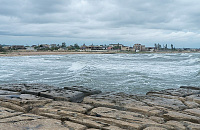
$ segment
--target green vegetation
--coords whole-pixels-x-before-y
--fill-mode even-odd
[[[118,42],[117,46],[115,46],[114,45],[113,50],[121,50],[121,45],[120,47]]]
[[[66,44],[67,43],[63,42],[61,47],[64,48],[66,48]]]
[[[78,44],[77,43],[73,45],[70,45],[68,48],[67,46],[68,50],[79,50],[80,48]]]

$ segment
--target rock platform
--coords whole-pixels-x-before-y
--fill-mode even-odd
[[[0,86],[0,129],[3,130],[13,129],[18,130],[47,130],[51,129],[64,130],[95,130],[99,129],[106,130],[124,130],[122,129],[137,130],[200,130],[200,87],[182,86],[178,89],[168,89],[160,91],[155,91],[149,92],[145,95],[129,95],[122,93],[101,93],[100,91],[88,89],[78,86],[59,88],[42,84],[5,84]]]

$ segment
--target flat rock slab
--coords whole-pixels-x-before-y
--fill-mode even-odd
[[[91,111],[91,115],[102,117],[111,118],[118,120],[122,120],[132,123],[147,124],[157,124],[157,123],[149,119],[148,119],[143,115],[138,113],[132,112],[122,111],[114,109],[102,107],[97,107],[99,108],[96,108]]]
[[[58,109],[68,111],[78,112],[83,113],[88,113],[86,112],[90,110],[94,107],[92,106],[87,104],[77,103],[70,102],[64,101],[53,101],[52,103],[46,104],[46,105],[39,108],[47,108]]]
[[[190,86],[181,86],[180,88],[188,89],[195,90],[200,90],[200,87]]]
[[[133,106],[147,106],[146,104],[140,101],[138,101],[136,96],[133,96],[121,93],[101,93],[103,94],[93,95],[86,97],[88,99],[84,99],[84,102],[87,103],[92,103],[93,100],[94,101],[96,102],[93,102],[97,107],[102,105],[104,104],[108,106],[113,107],[113,108],[116,107],[120,108],[120,106],[123,110],[124,106],[130,107]]]
[[[192,109],[187,109],[183,111],[193,114],[195,116],[196,116],[200,117],[200,108],[196,108]]]
[[[3,101],[7,101],[11,102],[15,104],[17,104],[22,106],[24,104],[29,104],[38,102],[42,102],[47,103],[53,101],[50,99],[46,98],[33,95],[29,94],[20,94],[18,95],[0,95],[0,100]]]
[[[74,86],[70,87],[64,87],[64,89],[69,90],[77,91],[82,92],[86,95],[90,95],[99,94],[102,92],[99,90],[95,90],[83,87],[84,86]]]
[[[97,107],[99,108],[95,108],[91,110],[91,114],[89,115],[92,115],[100,117],[107,117],[117,119],[130,119],[130,120],[134,118],[135,117],[144,118],[144,115],[138,113],[132,112],[122,111],[115,109],[108,108],[104,107]]]
[[[112,128],[121,129],[135,129],[141,127],[141,124],[133,123],[128,123],[130,122],[115,119],[102,117],[91,116],[83,114],[76,112],[71,112],[66,110],[54,109],[40,108],[37,110],[39,115],[47,116],[53,118],[57,119],[61,118],[63,119],[67,118],[67,120],[80,124],[81,124],[88,127],[89,128],[106,129]]]
[[[2,107],[0,107],[0,120],[6,118],[12,117],[15,116],[23,114],[21,113],[23,112],[19,112],[8,108]]]
[[[54,130],[70,130],[70,128],[69,128],[63,124],[60,120],[50,119],[38,119],[34,120],[27,120],[14,122],[6,123],[0,123],[0,128],[3,130],[51,130],[49,129]]]
[[[134,96],[127,96],[124,94],[114,94],[116,95],[108,94],[102,94],[98,95],[94,95],[87,97],[85,97],[83,103],[90,104],[96,107],[104,107],[116,109],[126,111],[136,112],[141,113],[145,115],[159,115],[163,113],[162,109],[150,106],[149,107],[146,103],[142,102],[142,100],[141,98]],[[140,101],[136,99],[140,99],[141,101]]]
[[[22,92],[22,93],[27,91],[29,90],[33,90],[35,96],[38,92],[44,91],[51,90],[54,88],[55,88],[55,87],[47,85],[41,84],[2,84],[4,85],[0,85],[0,89],[5,90],[18,92]]]
[[[197,103],[193,101],[184,101],[184,103],[187,107],[188,105],[188,108],[199,108],[200,106],[200,104]]]
[[[65,127],[66,127],[70,130],[84,130],[88,128],[84,125],[78,124],[79,123],[75,123],[68,121],[66,121],[63,123]]]
[[[167,130],[167,129],[160,127],[155,127],[151,126],[153,127],[148,127],[143,130]]]
[[[8,130],[9,129],[15,129],[19,130],[24,129],[35,129],[39,130],[48,129],[52,129],[56,128],[60,130],[61,129],[72,130],[70,129],[77,130],[85,130],[87,127],[83,125],[75,123],[69,121],[61,122],[60,120],[48,119],[45,117],[32,114],[20,114],[20,115],[9,117],[11,118],[0,119],[0,129],[4,128],[3,127]],[[3,124],[7,124],[7,126],[5,125]]]
[[[182,110],[188,107],[184,105],[180,100],[174,99],[163,98],[159,97],[151,96],[147,96],[147,98],[142,101],[146,103],[148,103],[146,104],[157,106],[161,106],[167,108],[168,108],[176,110]]]
[[[26,94],[22,94],[18,95],[0,95],[0,105],[17,111],[25,112],[29,112],[32,108],[42,106],[48,103],[52,102],[52,99],[48,99],[43,97],[39,97],[34,95]]]
[[[130,129],[130,130],[134,129],[138,129],[142,127],[142,125],[137,123],[130,123],[126,121],[118,120],[110,118],[98,117],[84,115],[80,116],[82,115],[77,115],[77,117],[69,117],[69,121],[70,119],[71,121],[85,125],[91,128],[92,126],[92,128],[105,129],[113,128],[124,129]]]
[[[42,119],[48,119],[46,117],[33,114],[27,113],[29,114],[21,114],[9,117],[10,118],[6,118],[0,119],[0,123],[9,123],[23,121],[33,120]]]
[[[78,102],[82,102],[84,97],[89,95],[101,93],[101,91],[100,91],[89,89],[82,87],[77,86],[71,87],[60,88],[43,84],[6,84],[4,85],[0,85],[0,89],[3,90],[18,92],[19,92],[22,94],[30,94],[43,97],[52,99],[58,101],[65,101]],[[4,93],[6,92],[1,92]]]
[[[200,90],[196,89],[191,89],[179,88],[177,89],[169,89],[158,91],[148,92],[147,95],[154,94],[152,93],[167,95],[176,96],[183,97],[191,95],[200,93]]]
[[[54,90],[42,92],[40,92],[39,96],[40,96],[52,99],[56,101],[65,101],[78,102],[82,102],[83,98],[85,97],[84,93],[77,91],[68,90],[60,89],[56,89]]]
[[[191,101],[193,101],[199,104],[200,104],[200,94],[196,94],[194,95],[186,96],[186,100]]]
[[[168,121],[164,124],[169,125],[170,125],[174,127],[178,130],[181,129],[181,130],[185,130],[186,128],[183,122],[177,121],[171,120],[173,121]]]
[[[21,93],[20,92],[16,92],[4,90],[0,90],[0,95],[20,95]]]
[[[186,125],[184,126],[187,126],[187,129],[192,130],[199,130],[200,128],[200,123],[193,123],[186,121],[182,122]]]
[[[168,111],[168,113],[164,114],[165,119],[169,120],[184,121],[189,121],[195,123],[200,123],[200,117],[192,116],[194,115],[189,115],[188,113],[184,113],[172,111]]]

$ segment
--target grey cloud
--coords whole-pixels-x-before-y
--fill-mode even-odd
[[[128,0],[124,1],[120,0],[60,0],[53,0],[8,0],[10,1],[0,0],[0,35],[28,36],[43,37],[50,37],[71,38],[75,40],[88,39],[93,39],[97,41],[101,39],[105,39],[109,41],[113,41],[117,40],[122,41],[133,41],[137,40],[142,42],[149,41],[155,42],[151,39],[158,40],[164,38],[173,40],[177,38],[182,39],[181,35],[187,37],[184,42],[187,42],[190,37],[197,38],[199,33],[200,26],[199,22],[200,18],[199,11],[200,2],[193,0],[189,1],[183,0],[165,0],[167,1],[153,0],[149,1],[145,0]],[[143,41],[139,39],[144,39]]]

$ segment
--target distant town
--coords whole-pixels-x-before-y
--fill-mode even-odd
[[[134,53],[143,52],[161,52],[176,51],[180,52],[184,51],[193,52],[200,52],[200,48],[195,49],[191,48],[175,48],[173,44],[167,45],[168,44],[162,45],[158,43],[154,44],[154,46],[150,47],[145,47],[145,45],[139,44],[133,44],[133,46],[126,46],[122,44],[118,43],[117,44],[101,45],[93,45],[93,44],[88,46],[84,44],[80,46],[77,44],[67,46],[65,42],[64,42],[59,45],[60,44],[41,44],[29,46],[19,45],[1,45],[0,43],[0,52],[4,52],[21,51],[27,51],[25,52],[34,51],[62,51],[68,51],[87,52],[136,52]]]

